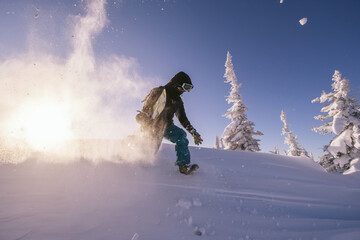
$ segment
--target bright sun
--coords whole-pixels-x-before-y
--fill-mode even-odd
[[[72,139],[71,122],[71,116],[65,106],[55,102],[49,101],[42,101],[40,102],[34,102],[23,105],[15,115],[11,124],[17,136],[23,138],[36,150],[51,150],[56,148],[67,140]]]

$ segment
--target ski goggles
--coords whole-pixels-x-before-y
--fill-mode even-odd
[[[193,85],[192,84],[184,83],[183,84],[179,86],[185,91],[189,92],[193,87]]]

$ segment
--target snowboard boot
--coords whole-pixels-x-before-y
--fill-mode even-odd
[[[184,166],[179,166],[179,169],[180,173],[187,175],[188,173],[188,166],[186,165],[182,165]]]
[[[193,172],[199,168],[200,167],[196,164],[189,164],[191,165],[187,165],[179,166],[179,169],[180,173],[187,175],[191,174]]]

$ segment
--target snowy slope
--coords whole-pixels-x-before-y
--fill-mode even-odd
[[[191,148],[192,158],[201,167],[195,175],[187,176],[179,174],[174,164],[175,155],[172,146],[164,144],[154,165],[141,164],[102,162],[94,164],[86,160],[81,160],[65,164],[42,162],[35,158],[16,165],[10,164],[0,164],[0,240],[24,239],[29,240],[60,240],[74,239],[81,240],[104,239],[114,240],[207,239],[360,239],[360,176],[355,174],[345,176],[329,174],[309,159],[267,154]]]

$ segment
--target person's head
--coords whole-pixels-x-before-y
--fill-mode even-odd
[[[169,85],[170,83],[172,87],[176,88],[179,93],[180,94],[181,94],[186,91],[190,92],[189,91],[193,88],[192,82],[190,78],[187,74],[183,72],[179,72],[169,81]]]

